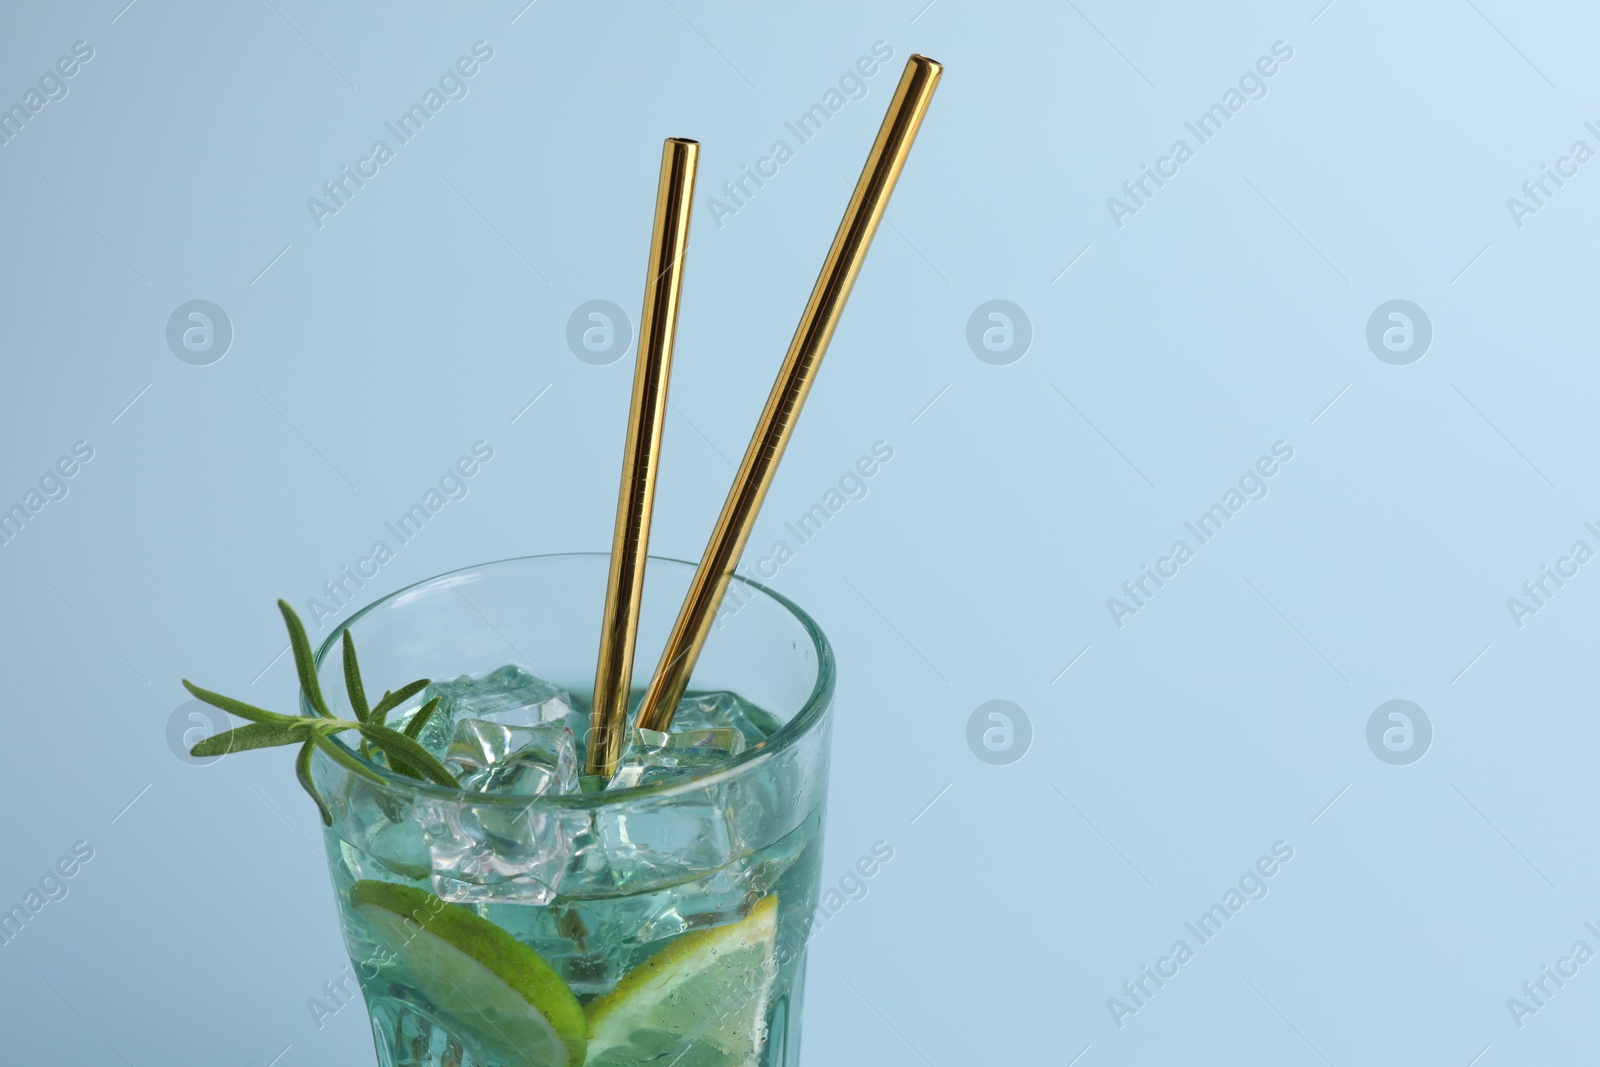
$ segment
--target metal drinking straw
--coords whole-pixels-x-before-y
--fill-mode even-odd
[[[746,452],[639,709],[638,727],[666,731],[681,699],[813,381],[942,73],[942,65],[921,55],[911,55],[905,69]]]
[[[614,774],[624,738],[662,432],[667,409],[669,379],[699,151],[698,142],[672,137],[663,146],[653,231],[610,564],[584,772],[609,778]]]

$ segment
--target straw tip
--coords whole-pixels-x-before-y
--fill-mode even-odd
[[[918,53],[913,53],[909,58],[908,63],[925,68],[933,72],[941,72],[943,68],[943,64],[925,55]]]
[[[675,145],[699,147],[700,142],[694,139],[681,137],[670,137],[665,140],[666,145]]]

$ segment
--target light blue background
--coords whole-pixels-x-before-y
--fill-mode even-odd
[[[763,549],[880,439],[895,457],[773,583],[812,611],[836,643],[843,671],[826,867],[831,881],[882,839],[896,857],[814,941],[806,1019],[807,1064],[1553,1064],[1593,1059],[1600,963],[1590,963],[1519,1030],[1505,1003],[1600,921],[1594,659],[1600,565],[1587,566],[1519,629],[1505,602],[1599,521],[1593,316],[1600,163],[1590,163],[1519,229],[1505,204],[1600,119],[1594,16],[1585,7],[1470,0],[1110,4],[828,3],[733,9],[696,0],[418,5],[101,1],[0,14],[0,103],[16,100],[79,39],[95,56],[0,154],[5,210],[0,503],[8,507],[80,439],[95,456],[0,554],[7,701],[0,904],[10,907],[78,840],[96,855],[0,954],[0,1020],[9,1062],[308,1066],[371,1062],[371,1038],[358,1008],[316,1026],[305,1004],[344,963],[311,809],[280,754],[247,754],[201,769],[175,759],[164,737],[185,677],[285,708],[295,689],[272,599],[306,602],[479,439],[496,457],[362,595],[504,555],[605,548],[633,360],[596,368],[567,349],[566,319],[585,300],[610,299],[637,318],[661,138],[691,135],[704,144],[653,550],[696,559],[904,61],[915,50],[943,61],[946,75],[751,544]],[[1295,453],[1253,501],[1121,630],[1105,604],[1280,439]],[[304,203],[480,39],[495,57],[320,230]],[[881,39],[895,59],[719,229],[706,201]],[[1278,40],[1295,51],[1253,100],[1120,230],[1105,205]],[[1106,1005],[1278,840],[1295,858],[1120,1030]],[[236,336],[220,363],[191,367],[165,344],[168,314],[196,297],[224,307]],[[1396,697],[1425,708],[1435,737],[1421,762],[1391,767],[1366,746],[1368,715]],[[1393,367],[1366,347],[1367,316],[1396,297],[1420,304],[1435,330],[1424,359]],[[1025,759],[991,767],[968,750],[968,716],[991,698],[1018,703],[1034,728]],[[991,298],[1022,306],[1035,334],[1021,361],[994,367],[967,348],[967,317]]]

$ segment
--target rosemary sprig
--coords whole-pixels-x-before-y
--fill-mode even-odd
[[[403,732],[387,726],[388,714],[431,684],[427,679],[416,680],[394,691],[386,691],[377,703],[369,706],[353,640],[348,629],[343,633],[343,664],[345,683],[355,720],[335,718],[321,692],[310,642],[301,620],[289,604],[281,600],[277,603],[286,625],[301,687],[315,716],[279,714],[206,690],[184,679],[182,684],[195,698],[246,720],[249,724],[214,735],[191,747],[194,756],[215,756],[251,749],[297,744],[301,746],[295,762],[297,778],[316,803],[324,824],[332,825],[332,811],[317,789],[311,774],[311,759],[317,748],[358,776],[381,781],[369,765],[332,740],[332,736],[351,729],[359,734],[362,757],[380,751],[394,773],[458,789],[460,783],[444,765],[416,740],[440,703],[438,696],[428,701],[408,721]]]

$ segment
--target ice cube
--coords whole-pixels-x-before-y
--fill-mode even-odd
[[[650,893],[642,893],[625,899],[632,906],[620,918],[620,944],[631,949],[645,947],[691,930],[729,924],[746,917],[761,895],[752,889],[750,868],[742,862],[727,865],[700,879]]]
[[[646,803],[623,803],[599,809],[595,814],[593,850],[602,853],[611,879],[618,888],[631,893],[666,887],[719,869],[731,863],[735,850],[727,806],[727,789],[721,784],[712,784],[669,799],[656,799]]]
[[[572,792],[577,788],[578,768],[574,738],[564,718],[523,727],[474,718],[459,720],[444,759],[458,775],[464,789],[530,798],[528,804],[474,802],[470,794],[450,799],[420,798],[415,805],[431,860],[433,889],[444,900],[463,903],[493,902],[544,905],[554,900],[572,856],[575,836],[590,825],[588,814],[537,803],[540,794]]]
[[[680,700],[671,727],[674,732],[680,732],[714,728],[732,728],[742,735],[747,745],[754,745],[766,739],[782,727],[783,723],[772,715],[730,692],[717,691],[690,695]]]
[[[534,797],[548,792],[567,793],[577,789],[578,769],[575,741],[565,719],[532,726],[511,726],[498,722],[472,718],[458,720],[444,763],[455,772],[464,790]]]
[[[593,826],[579,837],[572,875],[577,884],[614,887],[636,893],[671,884],[725,867],[733,857],[733,836],[729,827],[728,790],[724,783],[712,783],[666,799],[620,803],[596,810]],[[739,731],[725,726],[671,732],[631,729],[625,741],[617,772],[605,788],[609,791],[659,783],[718,767],[746,749],[745,739]]]
[[[378,867],[413,881],[427,880],[429,874],[430,857],[419,825],[412,815],[412,806],[363,778],[352,778],[348,789],[334,795],[331,800],[339,828],[340,846],[346,862],[357,878],[385,877]]]
[[[745,738],[739,731],[726,727],[681,729],[669,733],[637,728],[630,731],[619,759],[618,769],[607,788],[627,788],[656,782],[721,765],[745,749]]]
[[[463,675],[453,680],[433,683],[425,693],[424,698],[443,697],[437,714],[444,714],[447,721],[471,718],[498,722],[513,726],[530,726],[566,718],[571,711],[571,699],[563,689],[515,665],[506,665],[480,678]]]
[[[433,890],[444,900],[461,903],[516,903],[544,905],[554,900],[573,854],[574,838],[589,825],[588,815],[530,801],[525,804],[473,803],[468,799],[419,798],[416,808],[431,858]]]

